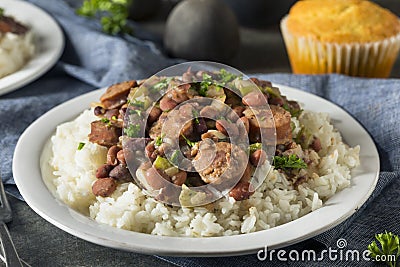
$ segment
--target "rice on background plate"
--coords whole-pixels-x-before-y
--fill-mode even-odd
[[[107,148],[87,141],[90,130],[90,123],[98,119],[91,110],[86,110],[77,118],[73,121],[65,123],[57,127],[56,133],[51,139],[53,155],[50,164],[54,169],[54,175],[55,195],[69,206],[89,216],[100,223],[127,230],[157,235],[203,237],[243,234],[268,229],[292,221],[309,213],[321,207],[324,201],[339,191],[351,185],[351,170],[359,165],[359,146],[352,148],[343,143],[340,133],[332,125],[328,114],[304,111],[298,119],[292,118],[294,124],[293,135],[297,134],[303,126],[320,139],[322,148],[319,152],[312,155],[318,162],[318,167],[307,169],[311,178],[295,188],[285,175],[276,170],[270,171],[263,183],[248,200],[236,201],[231,197],[226,197],[204,207],[187,208],[183,207],[172,207],[159,202],[148,196],[137,186],[133,182],[120,184],[115,192],[109,197],[95,197],[92,192],[91,185],[96,180],[95,173],[96,169],[106,161]],[[80,141],[86,144],[80,151],[76,149]]]
[[[30,30],[23,34],[17,34],[10,32],[5,32],[7,33],[0,32],[0,78],[6,76],[15,72],[23,67],[31,58],[35,52],[34,39],[33,32]]]

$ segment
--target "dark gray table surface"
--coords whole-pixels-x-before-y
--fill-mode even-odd
[[[66,233],[44,220],[31,209],[27,204],[12,197],[9,197],[14,214],[14,219],[8,225],[16,247],[21,257],[32,266],[174,266],[153,256],[126,252],[108,248],[93,244]],[[273,72],[290,72],[289,63],[278,26],[271,26],[270,28],[261,30],[249,29],[241,29],[241,46],[238,55],[229,63],[245,72],[251,73],[258,72],[268,73]],[[156,33],[161,33],[164,25],[158,21],[145,22],[144,26]],[[398,58],[391,76],[400,78],[400,58]],[[393,8],[400,12],[400,6],[398,2]],[[389,4],[397,1],[386,0]]]

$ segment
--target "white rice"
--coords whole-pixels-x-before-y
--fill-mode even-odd
[[[15,72],[24,66],[33,55],[35,50],[32,31],[29,31],[24,34],[18,35],[10,32],[6,33],[0,33],[0,78]]]
[[[55,170],[56,179],[54,183],[57,189],[55,193],[59,198],[72,207],[90,215],[97,222],[128,230],[158,235],[204,237],[243,234],[271,228],[296,219],[321,207],[325,200],[344,188],[350,186],[350,170],[359,164],[359,146],[351,148],[344,144],[340,135],[331,125],[327,114],[315,113],[306,110],[298,120],[292,119],[296,126],[293,132],[298,132],[302,124],[321,140],[322,150],[313,156],[318,158],[319,164],[316,173],[308,170],[312,178],[295,189],[284,175],[275,170],[269,173],[264,182],[248,200],[242,201],[237,201],[229,197],[221,199],[216,202],[205,207],[189,208],[171,207],[158,202],[144,194],[141,189],[132,183],[120,184],[111,197],[96,197],[92,194],[91,185],[95,180],[95,171],[97,167],[105,162],[107,149],[89,142],[87,136],[90,131],[90,122],[97,119],[89,109],[75,120],[58,126],[56,134],[52,138],[53,157],[51,163]],[[77,147],[80,142],[85,142],[83,149],[79,151]]]

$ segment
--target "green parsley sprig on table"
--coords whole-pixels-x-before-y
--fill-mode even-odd
[[[386,264],[391,267],[395,267],[397,260],[400,255],[400,251],[399,236],[396,235],[390,232],[385,231],[385,233],[376,234],[375,237],[379,242],[381,247],[381,249],[378,245],[375,240],[370,244],[368,245],[368,249],[370,253],[371,258],[373,258],[377,260],[381,260],[386,259]]]
[[[77,11],[78,14],[84,16],[93,18],[100,17],[100,21],[104,32],[115,35],[121,33],[131,33],[132,29],[127,25],[127,20],[129,13],[129,7],[131,3],[131,0],[85,0],[82,5]]]

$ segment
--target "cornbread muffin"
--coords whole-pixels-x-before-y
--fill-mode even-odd
[[[294,73],[312,74],[325,73],[339,73],[356,76],[377,77],[388,77],[392,67],[397,57],[400,46],[400,19],[389,11],[371,2],[362,0],[306,0],[297,2],[291,9],[289,13],[281,22],[281,28],[292,67]]]

